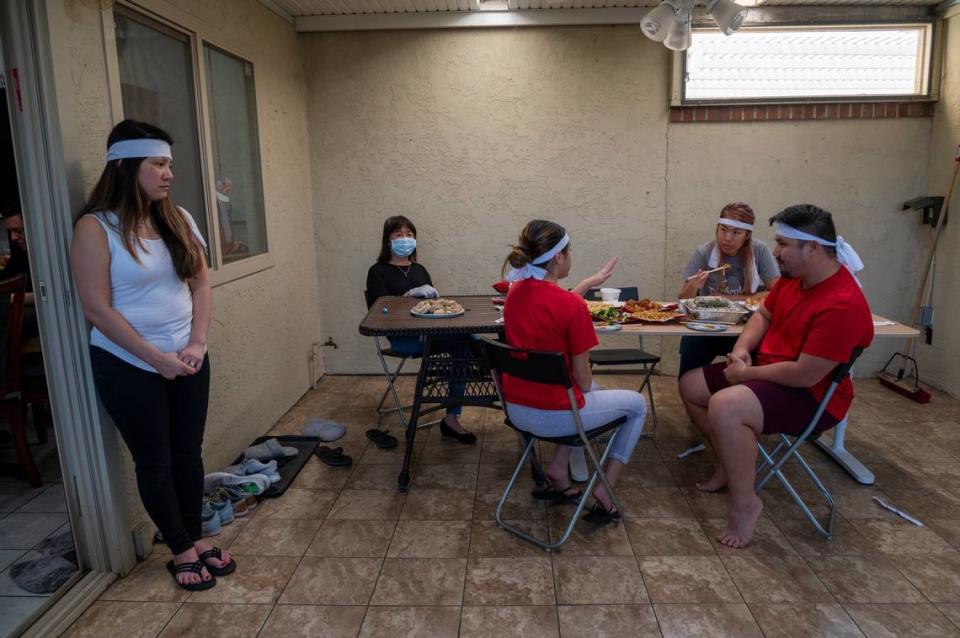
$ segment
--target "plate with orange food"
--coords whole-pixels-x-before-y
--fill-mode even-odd
[[[620,309],[625,318],[623,323],[637,323],[641,322],[650,323],[664,323],[675,320],[684,315],[677,312],[678,304],[665,304],[648,299],[627,301]]]

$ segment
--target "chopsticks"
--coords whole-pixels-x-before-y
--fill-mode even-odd
[[[704,274],[708,274],[728,269],[732,266],[729,264],[725,264],[717,268],[700,273],[700,275]],[[690,281],[698,276],[697,274],[687,277],[685,281]]]

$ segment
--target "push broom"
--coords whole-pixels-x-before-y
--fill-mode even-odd
[[[906,338],[901,352],[893,354],[878,376],[881,384],[898,393],[920,403],[927,403],[931,398],[930,393],[920,387],[918,369],[916,359],[910,355],[912,338]],[[946,223],[946,215],[960,172],[960,147],[959,145],[954,160],[954,169],[947,193],[942,205],[942,214],[933,235],[932,242],[924,262],[919,288],[915,297],[911,315],[911,326],[918,327],[920,312],[940,234]],[[888,372],[888,368],[899,358],[899,369],[894,373]],[[907,374],[908,367],[912,368],[912,375]]]

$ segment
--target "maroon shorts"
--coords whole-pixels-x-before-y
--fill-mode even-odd
[[[817,411],[819,404],[813,394],[806,388],[789,387],[763,380],[753,380],[740,384],[750,389],[757,397],[763,409],[763,434],[775,434],[780,433],[796,436],[802,434]],[[727,363],[715,363],[702,368],[707,387],[711,395],[731,386],[723,373]],[[839,421],[825,410],[813,432],[819,433],[836,426]]]

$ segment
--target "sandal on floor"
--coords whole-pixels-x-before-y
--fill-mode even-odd
[[[579,501],[582,495],[582,491],[572,486],[570,486],[562,490],[556,490],[551,485],[543,489],[531,491],[531,496],[538,500],[547,501],[551,503],[566,503],[568,502],[575,503]],[[572,489],[576,490],[573,494],[567,492]]]
[[[208,560],[215,559],[222,562],[222,553],[220,547],[214,547],[199,554],[199,558],[205,565],[208,571],[212,576],[219,577],[225,576],[234,572],[237,566],[236,561],[232,559],[225,565],[218,567],[207,563]]]
[[[366,430],[366,436],[380,449],[388,449],[397,447],[398,443],[397,439],[383,430],[375,429]]]
[[[621,520],[621,513],[617,510],[612,511],[607,510],[598,500],[588,513],[582,517],[582,520],[597,525],[605,525],[612,522]]]
[[[216,584],[216,579],[213,575],[208,566],[198,560],[198,561],[176,565],[173,560],[169,560],[166,564],[167,570],[174,578],[175,583],[181,588],[188,591],[203,591],[213,588]],[[177,574],[188,573],[194,573],[200,576],[205,566],[211,574],[210,580],[196,583],[181,583],[177,578]]]
[[[343,447],[332,448],[325,446],[319,446],[313,452],[319,459],[328,465],[335,467],[349,467],[352,463],[352,459],[350,456],[343,454]]]

